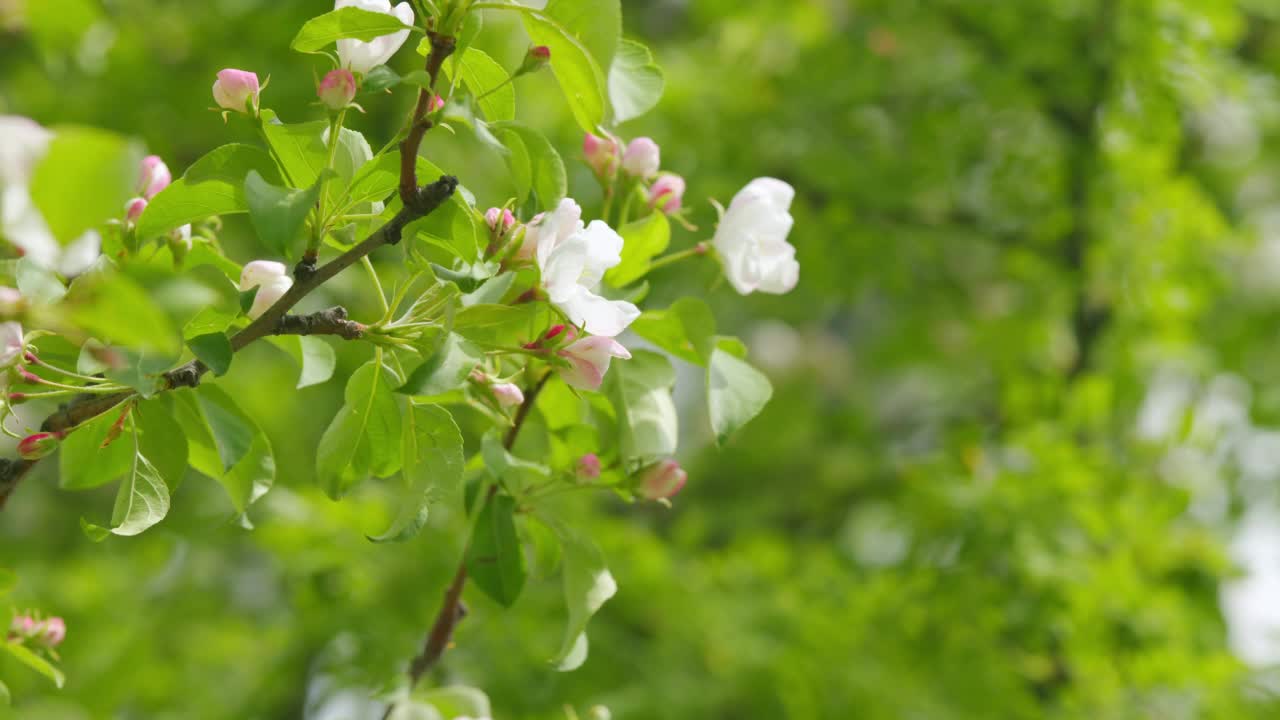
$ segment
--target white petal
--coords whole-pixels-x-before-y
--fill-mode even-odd
[[[580,232],[583,228],[580,206],[572,199],[564,198],[555,210],[544,214],[536,235],[536,253],[539,267],[544,268],[552,252],[561,244]]]
[[[584,231],[587,254],[586,264],[583,275],[579,282],[590,289],[600,282],[605,271],[621,263],[620,255],[623,245],[623,238],[603,221],[595,220]]]
[[[275,278],[262,285],[255,296],[253,304],[248,313],[250,318],[256,319],[279,300],[292,286],[293,282],[291,278],[285,276]]]
[[[265,260],[255,260],[245,265],[242,271],[239,288],[241,292],[245,292],[255,287],[269,283],[278,278],[286,276],[287,270],[284,264],[278,262]]]
[[[70,277],[82,274],[89,269],[101,254],[101,237],[97,231],[91,230],[86,232],[63,249],[58,265],[58,271],[65,276]]]
[[[740,193],[751,193],[763,196],[774,206],[784,210],[788,209],[794,200],[795,192],[794,187],[784,181],[769,177],[761,177],[751,181]]]
[[[0,368],[6,368],[13,364],[20,356],[24,347],[24,336],[21,324],[15,321],[0,323]]]
[[[579,291],[557,305],[570,319],[573,323],[582,327],[588,334],[612,338],[622,333],[640,314],[640,310],[634,305],[625,301],[611,301],[597,295],[580,286]]]
[[[54,134],[28,118],[10,115],[0,115],[0,186],[25,186],[29,184],[35,168],[46,152]]]

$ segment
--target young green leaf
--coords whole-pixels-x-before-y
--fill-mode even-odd
[[[549,0],[544,11],[561,26],[567,34],[582,44],[600,68],[611,68],[621,40],[622,28],[622,13],[620,0]]]
[[[508,82],[509,75],[501,65],[487,54],[476,48],[471,48],[461,55],[455,54],[449,57],[445,64],[444,68],[449,77],[459,76],[469,92],[477,99],[477,103],[486,120],[492,122],[513,120],[515,116],[515,93],[513,85]]]
[[[366,10],[356,7],[343,7],[313,18],[305,23],[291,42],[290,48],[305,53],[314,53],[341,39],[354,39],[364,41],[405,30],[411,29],[392,14]]]
[[[244,192],[244,182],[249,172],[256,171],[268,182],[278,183],[280,178],[274,162],[263,149],[244,144],[228,144],[211,151],[193,164],[184,175],[151,199],[136,226],[137,237],[145,239],[159,236],[183,225],[213,216],[248,212],[249,208]]]
[[[277,255],[291,258],[299,253],[303,240],[301,234],[309,213],[319,197],[321,188],[319,179],[305,190],[278,187],[269,183],[256,171],[250,171],[245,180],[244,190],[249,210],[250,219],[263,245]]]
[[[268,338],[269,342],[288,354],[300,368],[299,378],[295,388],[300,389],[324,383],[331,379],[336,365],[336,354],[332,346],[321,337],[305,336],[277,336]]]
[[[718,443],[723,444],[731,434],[756,416],[764,407],[772,395],[772,387],[767,377],[741,359],[726,351],[717,348],[713,351],[707,371],[707,382],[710,419]]]
[[[671,394],[676,375],[668,359],[659,354],[647,351],[634,351],[632,359],[613,363],[606,379],[606,390],[617,415],[620,453],[633,466],[642,466],[674,454],[678,440],[678,418]]]
[[[527,575],[524,554],[520,545],[514,522],[515,500],[504,494],[497,494],[485,503],[476,521],[466,556],[467,569],[475,584],[494,600],[506,607],[511,607],[520,594]]]
[[[415,370],[397,392],[417,396],[434,396],[462,387],[470,373],[479,363],[483,356],[481,349],[458,334],[450,333],[443,336],[440,344],[430,358]]]
[[[122,409],[118,409],[102,414],[79,427],[62,441],[59,452],[59,486],[64,489],[73,490],[88,489],[100,486],[118,479],[130,471],[133,459],[132,442],[126,437],[119,437],[102,447],[120,417]]]
[[[322,487],[331,498],[339,499],[353,486],[371,475],[385,477],[397,471],[401,465],[401,416],[398,401],[390,389],[399,381],[394,373],[374,360],[360,367],[349,379],[345,392],[345,403],[322,436],[317,453],[317,476]]]
[[[604,119],[606,110],[605,79],[600,65],[582,42],[552,17],[542,12],[528,8],[511,6],[523,13],[524,26],[534,44],[548,47],[551,54],[550,65],[575,119],[584,131],[595,132]]]
[[[608,90],[615,123],[622,123],[643,115],[657,105],[664,91],[665,79],[661,69],[655,64],[650,50],[644,44],[624,39],[619,46],[608,74]]]
[[[550,210],[557,206],[567,193],[567,175],[563,160],[549,140],[536,130],[516,123],[502,123],[494,126],[495,135],[509,150],[507,161],[522,197],[532,191],[536,197],[536,207],[540,210]]]
[[[714,346],[715,318],[704,301],[693,297],[685,297],[678,300],[664,310],[646,311],[630,326],[630,330],[683,360],[705,367],[709,364]]]
[[[605,274],[605,281],[615,287],[623,287],[643,277],[648,271],[651,259],[668,248],[671,236],[670,223],[662,212],[653,212],[644,218],[628,223],[618,230],[624,240],[620,263]]]
[[[400,511],[390,527],[383,533],[369,539],[375,542],[399,542],[413,538],[426,523],[431,503],[438,497],[455,495],[460,487],[465,463],[462,435],[450,413],[440,406],[410,401],[404,420],[402,434],[403,477],[405,492],[399,503]]]
[[[590,619],[617,591],[617,584],[605,564],[603,555],[594,542],[586,535],[564,528],[557,528],[563,548],[563,578],[565,598],[568,609],[568,621],[561,648],[553,660],[559,671],[572,671],[581,666],[589,653],[586,627]]]
[[[16,641],[0,640],[0,646],[19,662],[53,682],[57,688],[62,688],[65,682],[65,676],[61,671],[46,660]]]
[[[235,355],[227,335],[223,332],[213,332],[188,339],[187,344],[198,359],[208,366],[213,373],[218,376],[226,374]]]

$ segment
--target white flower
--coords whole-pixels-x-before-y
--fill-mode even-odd
[[[6,369],[10,367],[22,357],[24,346],[24,335],[22,325],[16,321],[0,322],[0,369]]]
[[[793,225],[789,209],[795,194],[794,187],[780,180],[765,177],[753,180],[735,196],[720,222],[713,242],[722,259],[725,272],[731,284],[742,296],[757,291],[774,294],[782,294],[794,289],[799,277],[799,265],[795,258],[795,249],[786,239]]]
[[[243,268],[239,287],[242,293],[258,287],[253,304],[248,313],[250,318],[256,319],[279,300],[292,287],[293,281],[287,274],[287,268],[280,262],[258,260],[246,264]]]
[[[367,42],[351,39],[342,39],[337,41],[337,49],[341,66],[355,72],[366,74],[375,67],[385,64],[403,44],[411,32],[407,29],[375,38]],[[414,22],[413,10],[409,3],[401,2],[393,9],[389,0],[335,0],[335,10],[345,7],[354,7],[369,11],[392,15],[400,20],[406,25],[412,26]]]
[[[97,258],[100,252],[101,239],[96,231],[88,231],[63,249],[55,239],[30,194],[30,185],[36,166],[44,157],[53,138],[53,133],[27,118],[15,116],[0,116],[0,237],[22,250],[25,257],[40,266],[71,276],[83,273]]]
[[[597,220],[584,227],[581,217],[581,208],[572,200],[567,198],[553,211],[545,214],[536,222],[528,226],[523,249],[534,252],[542,275],[542,281],[550,302],[563,311],[570,320],[590,334],[611,337],[618,335],[640,315],[639,309],[628,301],[609,301],[593,292],[607,270],[620,263],[623,239],[604,222]]]

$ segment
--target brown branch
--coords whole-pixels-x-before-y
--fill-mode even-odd
[[[437,663],[450,644],[457,625],[468,614],[461,598],[467,579],[466,552],[464,552],[452,581],[445,592],[443,603],[424,642],[422,650],[412,661],[408,670],[410,692],[425,674]],[[517,410],[511,427],[504,440],[504,446],[508,451],[512,448],[540,393],[551,377],[553,371],[547,371],[525,394],[525,399]],[[496,494],[498,489],[496,484],[489,487],[483,502],[487,505]],[[393,702],[386,709],[382,720],[387,720],[396,706]]]
[[[434,124],[429,116],[436,96],[435,88],[444,60],[453,53],[456,47],[456,41],[454,37],[428,30],[432,48],[426,60],[425,70],[428,76],[427,86],[420,89],[416,103],[409,121],[408,131],[404,140],[400,143],[401,165],[399,192],[403,202],[407,206],[417,187],[416,162],[421,143],[426,133]]]
[[[345,310],[336,308],[305,316],[290,316],[287,312],[311,292],[336,275],[380,247],[399,243],[404,226],[429,214],[450,198],[459,184],[453,176],[444,176],[429,185],[416,189],[400,212],[360,243],[315,271],[301,278],[274,304],[231,339],[232,352],[238,352],[251,343],[268,335],[329,333],[352,339],[363,334],[363,325],[346,320]],[[123,391],[115,394],[84,396],[75,399],[46,418],[40,428],[46,432],[67,432],[135,396],[134,391]],[[163,374],[163,390],[197,386],[209,367],[197,359]],[[36,461],[14,460],[0,464],[0,509],[21,480],[36,465]]]

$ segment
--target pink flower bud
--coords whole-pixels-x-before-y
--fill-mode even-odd
[[[37,632],[38,624],[35,619],[27,615],[16,615],[12,618],[10,632],[20,637],[25,638],[32,636]]]
[[[17,449],[20,457],[26,460],[38,460],[54,452],[58,447],[61,437],[59,433],[42,432],[28,436],[19,442]]]
[[[577,464],[576,474],[579,480],[593,480],[599,477],[601,470],[601,463],[598,456],[592,452],[581,457]]]
[[[317,89],[317,94],[322,103],[331,110],[340,110],[348,106],[355,96],[357,87],[354,75],[348,69],[338,68],[327,73],[320,83]]]
[[[501,407],[509,407],[521,405],[524,401],[524,395],[520,388],[516,385],[511,383],[494,383],[489,387]]]
[[[587,164],[597,176],[603,179],[611,178],[616,172],[620,161],[620,145],[616,140],[610,137],[602,138],[587,132],[584,138],[583,149],[585,160]]]
[[[125,210],[126,220],[131,223],[136,223],[147,206],[149,201],[142,197],[136,197],[126,203]]]
[[[647,137],[640,137],[631,141],[627,147],[622,160],[622,167],[630,175],[641,178],[650,178],[657,174],[660,167],[660,149],[656,142]]]
[[[49,647],[55,647],[63,642],[66,636],[66,628],[65,621],[60,617],[49,617],[41,626],[39,630],[38,639]]]
[[[578,389],[594,391],[599,389],[608,370],[612,358],[630,359],[631,355],[625,347],[612,338],[603,336],[589,336],[576,341],[559,351],[558,355],[569,362],[569,367],[560,369],[561,375],[567,384]]]
[[[171,184],[171,174],[165,163],[157,155],[150,155],[143,159],[140,168],[140,177],[138,185],[138,191],[144,198],[149,199]]]
[[[515,224],[515,216],[507,209],[494,207],[485,212],[485,218],[486,223],[490,230],[499,235],[506,233]]]
[[[538,71],[545,67],[549,63],[551,56],[551,52],[549,47],[540,45],[532,47],[529,49],[521,65],[514,74],[516,76]]]
[[[432,110],[433,112],[442,110],[445,106],[446,103],[444,98],[438,94],[433,97],[432,102]]]
[[[649,500],[667,499],[678,493],[684,486],[687,480],[687,474],[674,459],[666,459],[646,469],[640,476],[637,490],[641,496]]]
[[[686,188],[686,182],[680,175],[665,173],[660,175],[650,187],[649,192],[650,207],[666,214],[671,214],[680,210],[682,203],[682,198]]]
[[[261,87],[257,75],[251,72],[234,69],[223,69],[217,73],[217,79],[212,87],[212,91],[215,101],[220,107],[236,112],[257,115]]]

